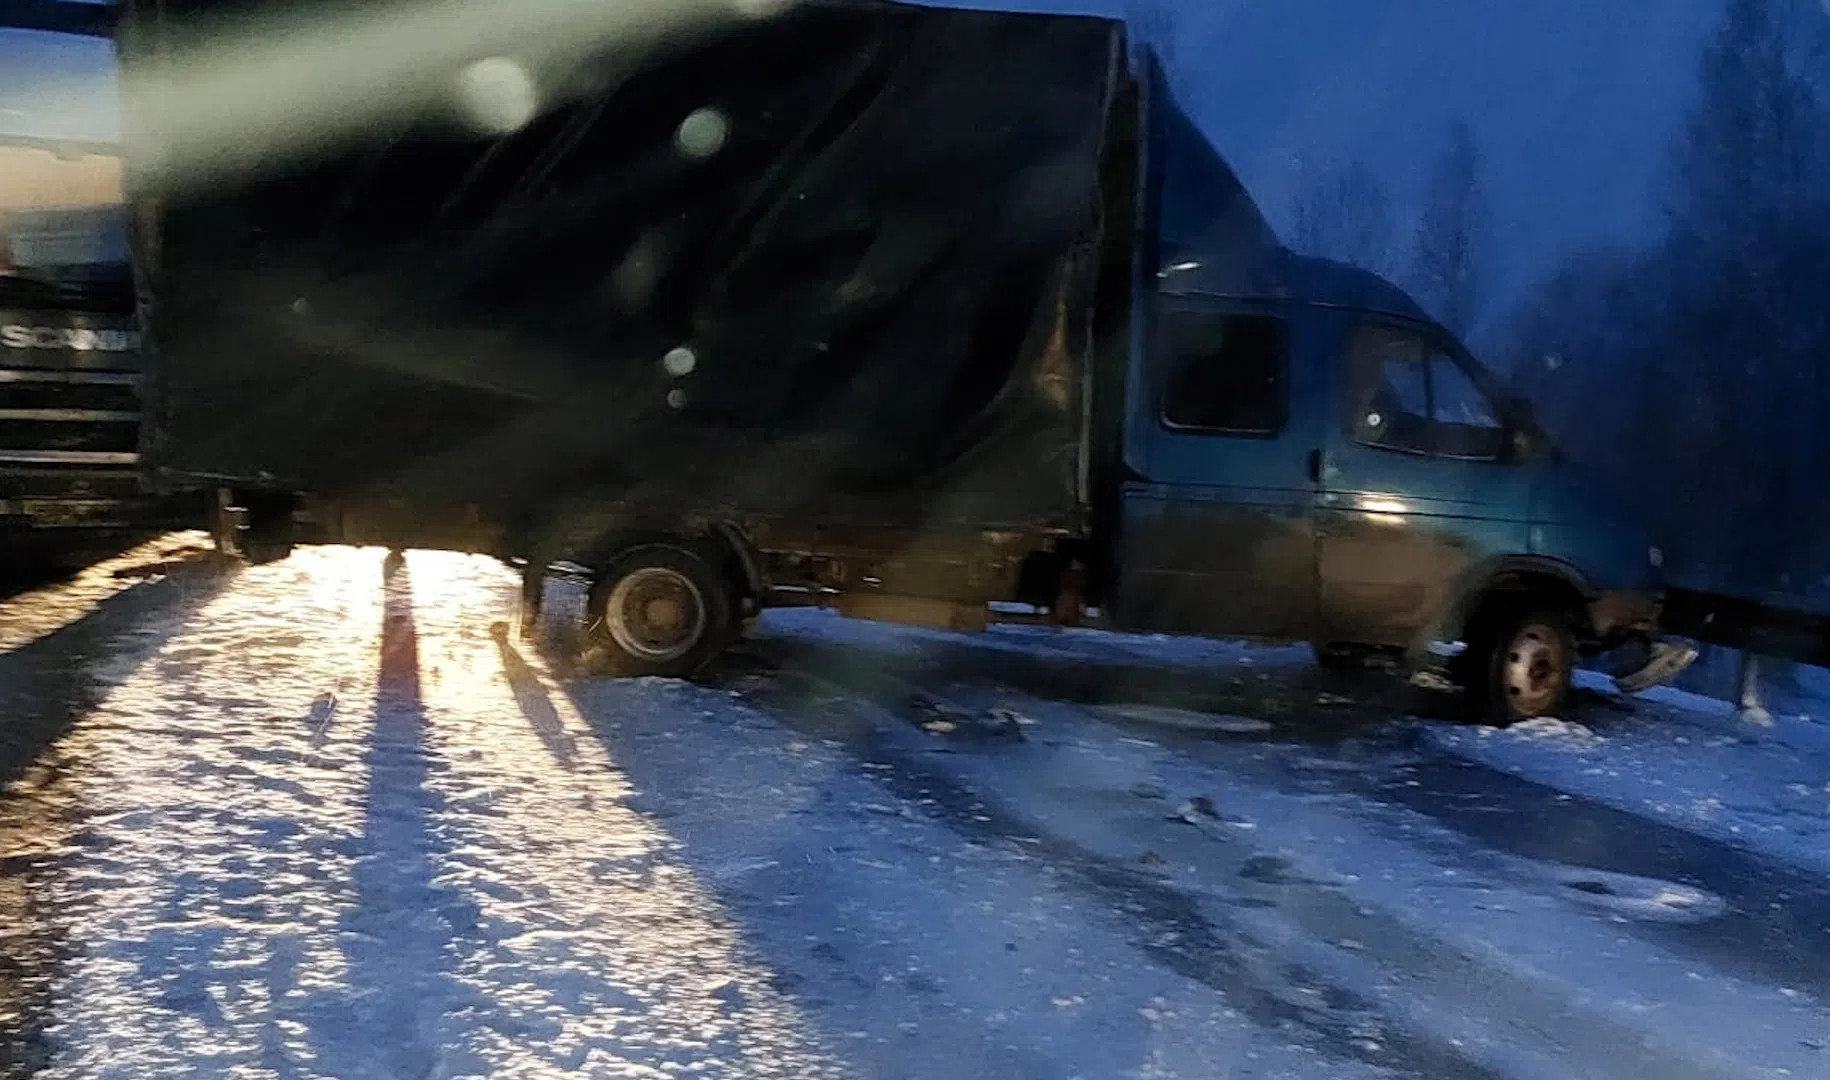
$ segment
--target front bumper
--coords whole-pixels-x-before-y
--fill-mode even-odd
[[[1671,681],[1697,659],[1698,649],[1689,643],[1659,638],[1659,628],[1663,607],[1663,593],[1623,590],[1604,593],[1589,604],[1588,612],[1592,629],[1605,648],[1620,641],[1645,641],[1644,659],[1633,670],[1613,677],[1616,687],[1623,693],[1634,694]]]
[[[1699,652],[1696,646],[1682,641],[1660,640],[1651,642],[1646,662],[1636,670],[1613,678],[1616,687],[1624,694],[1635,694],[1670,681],[1687,668],[1697,659]]]

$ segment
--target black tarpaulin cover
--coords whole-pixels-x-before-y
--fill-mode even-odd
[[[421,108],[351,138],[167,186],[148,243],[154,381],[148,458],[167,486],[234,478],[327,495],[388,493],[435,503],[477,503],[510,520],[538,520],[547,508],[582,500],[831,515],[842,520],[1070,523],[1078,512],[1090,300],[1098,267],[1101,144],[1123,64],[1119,25],[1102,20],[819,1],[785,8],[767,18],[729,18],[634,57],[607,47],[537,81],[565,90],[528,124],[498,139]],[[149,109],[129,140],[129,162],[160,160],[158,113]],[[124,41],[131,74],[171,60],[144,31]],[[182,21],[187,4],[166,0],[163,9]],[[1109,194],[1129,214],[1130,192]]]

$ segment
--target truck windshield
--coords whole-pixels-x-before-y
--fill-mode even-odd
[[[129,276],[119,136],[119,110],[113,78],[116,63],[112,43],[104,38],[42,30],[0,28],[0,53],[8,58],[0,68],[0,304],[54,306],[118,294]]]

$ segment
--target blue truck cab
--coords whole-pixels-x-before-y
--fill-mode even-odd
[[[1413,669],[1432,669],[1442,642],[1466,645],[1452,672],[1482,712],[1503,720],[1543,715],[1561,703],[1578,657],[1651,636],[1656,624],[1662,556],[1649,537],[1575,482],[1527,407],[1400,289],[1367,271],[1278,249],[1212,266],[1187,249],[1173,249],[1160,267],[1126,397],[1117,617],[1135,628],[1311,641],[1325,660],[1367,650],[1400,651]]]
[[[1228,166],[1178,107],[1148,52],[1138,59],[1150,134],[1139,203],[1137,293],[1128,341],[1113,604],[1118,622],[1137,629],[1312,641],[1325,661],[1383,649],[1400,654],[1410,668],[1447,676],[1467,688],[1477,713],[1503,721],[1545,715],[1562,701],[1579,658],[1630,643],[1651,645],[1659,611],[1662,555],[1647,533],[1573,476],[1528,407],[1401,289],[1368,270],[1295,253],[1281,246]],[[1630,689],[1673,674],[1689,657],[1680,646],[1640,650],[1641,668],[1621,680]],[[1442,672],[1440,644],[1464,648]]]
[[[1129,64],[1123,25],[1108,19],[819,0],[653,52],[628,79],[615,41],[581,48],[574,86],[509,134],[456,121],[467,113],[417,99],[397,105],[412,124],[352,126],[344,140],[311,139],[140,207],[156,243],[139,253],[150,369],[143,473],[152,492],[212,496],[223,546],[253,558],[280,557],[296,541],[487,551],[524,566],[523,626],[531,625],[548,566],[588,569],[587,625],[607,670],[636,675],[691,675],[765,607],[815,603],[853,616],[970,630],[1011,614],[1146,630],[1278,639],[1403,653],[1419,669],[1436,666],[1436,642],[1464,642],[1456,676],[1487,717],[1543,716],[1562,700],[1578,656],[1654,632],[1658,570],[1643,539],[1575,498],[1527,411],[1401,291],[1365,271],[1291,254],[1172,94],[1147,49]],[[129,164],[202,156],[186,117],[151,109]],[[218,0],[134,4],[149,27],[206,15]],[[130,33],[123,55],[154,70],[184,58]],[[726,137],[700,148],[688,129],[709,115]],[[460,104],[470,67],[450,71]]]

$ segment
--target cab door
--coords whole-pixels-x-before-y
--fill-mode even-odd
[[[1301,364],[1292,362],[1302,345],[1294,323],[1276,306],[1203,296],[1161,296],[1156,303],[1141,377],[1131,386],[1126,455],[1132,478],[1123,486],[1117,621],[1134,629],[1297,639],[1309,632],[1317,610],[1312,452],[1317,447],[1314,410],[1295,407],[1294,402],[1319,399]]]
[[[1426,323],[1338,311],[1331,415],[1326,427],[1317,523],[1322,640],[1405,645],[1444,602],[1460,571],[1487,555],[1528,551],[1530,476],[1511,449],[1494,381],[1444,330]]]

